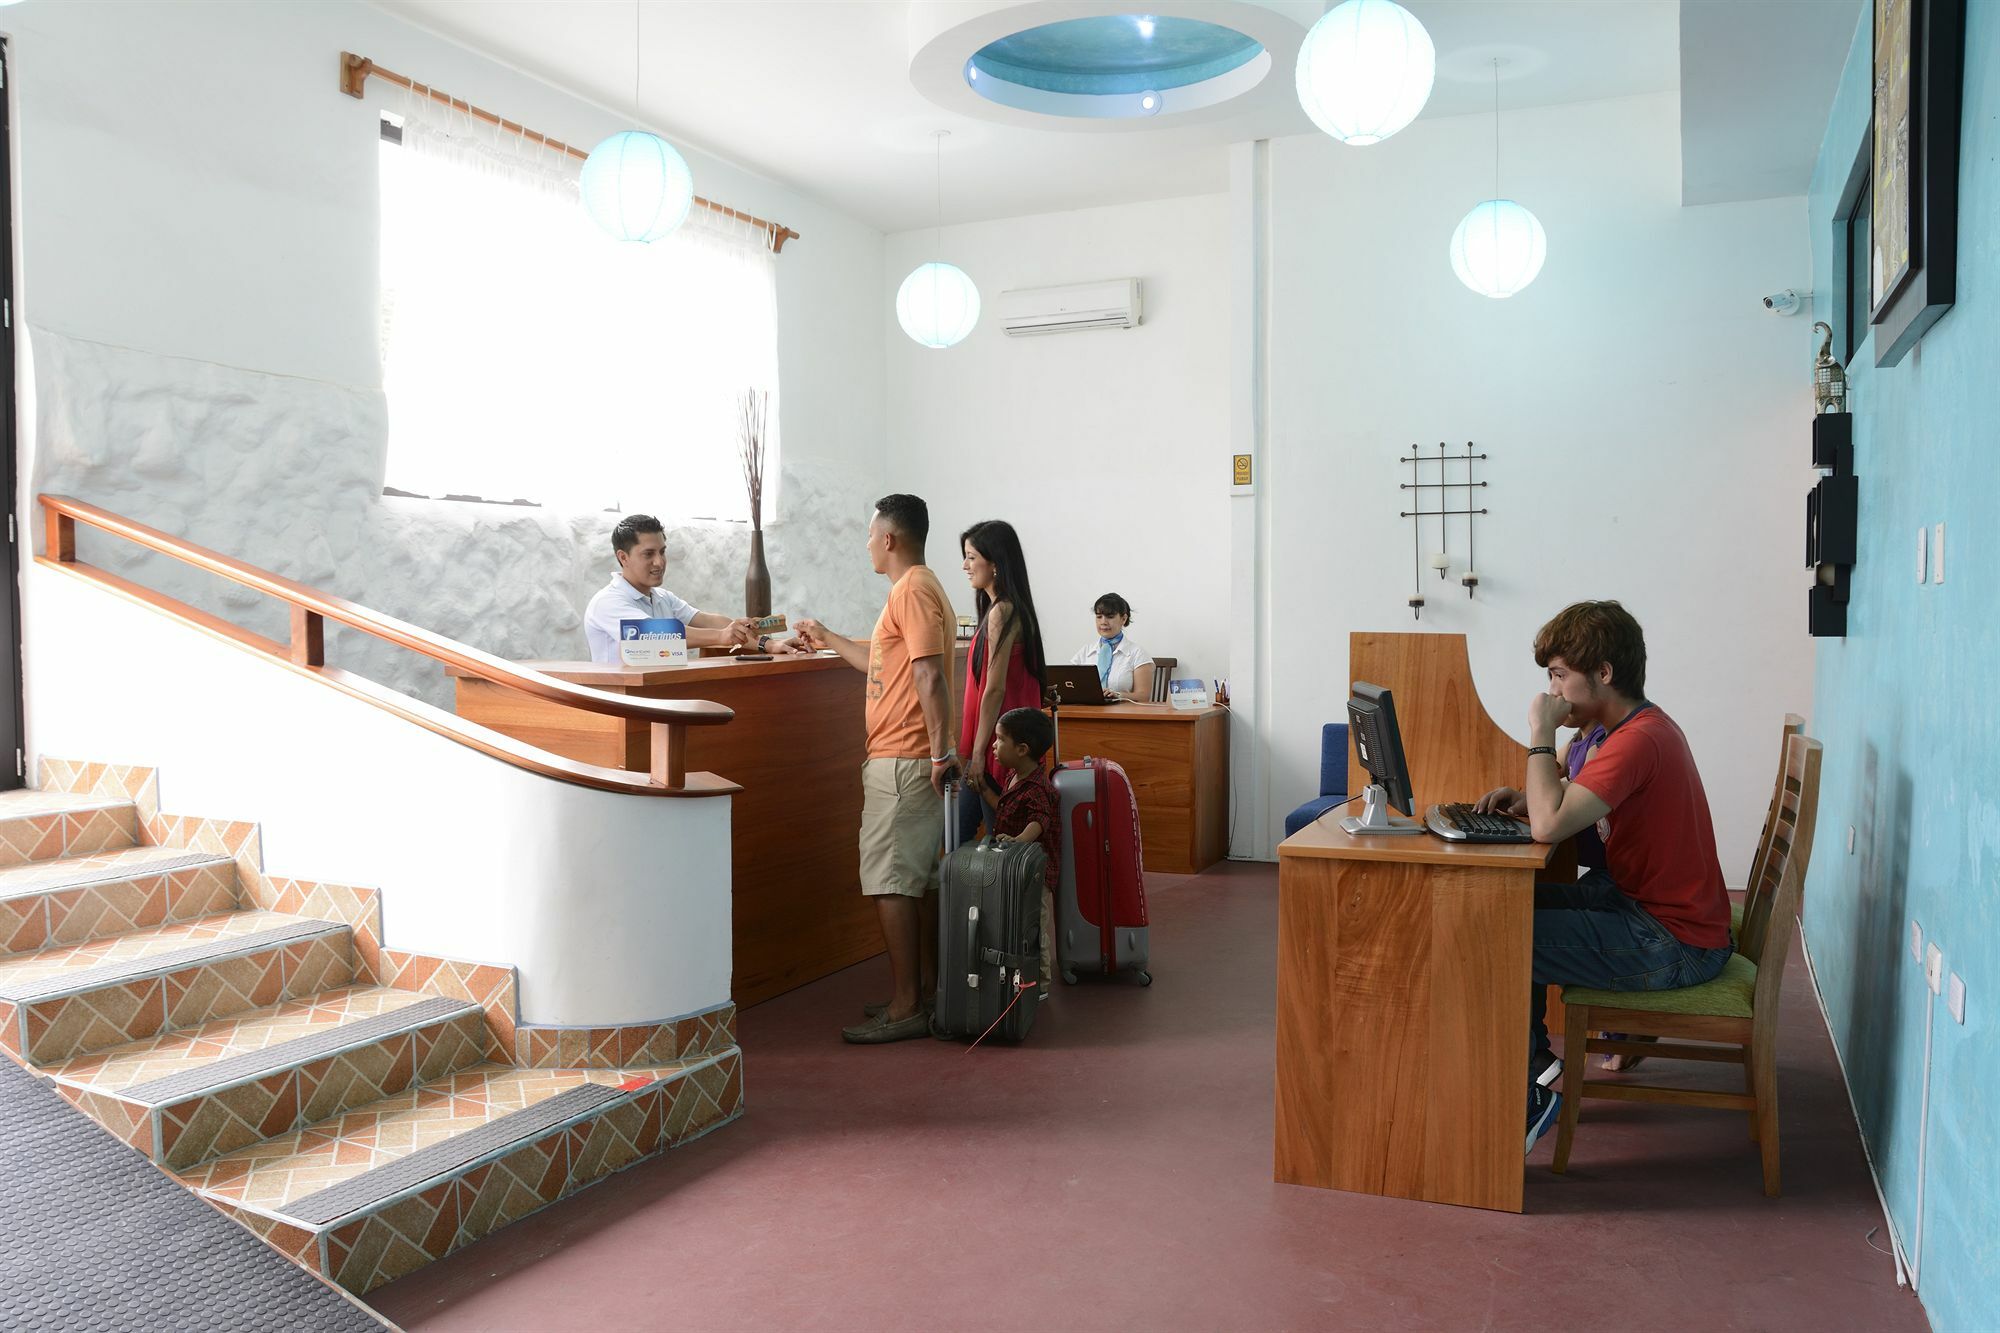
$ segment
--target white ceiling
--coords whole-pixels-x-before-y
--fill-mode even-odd
[[[1691,205],[1802,194],[1808,186],[1840,74],[1859,21],[1864,0],[1685,0],[1681,7],[1683,203]]]
[[[1148,122],[1144,131],[1101,134],[1013,127],[942,110],[919,93],[911,81],[908,4],[897,0],[375,0],[382,8],[602,105],[625,108],[632,102],[635,7],[643,37],[641,121],[685,143],[794,186],[888,232],[931,225],[936,204],[931,160],[935,130],[944,129],[944,219],[954,223],[1224,190],[1227,143],[1313,131],[1292,98],[1261,98],[1262,107],[1194,125]],[[1428,28],[1438,49],[1439,73],[1425,117],[1476,113],[1492,106],[1493,57],[1502,56],[1502,107],[1555,104],[1670,90],[1679,86],[1688,33],[1678,0],[1403,0]],[[1727,0],[1698,26],[1697,61],[1711,44],[1731,44],[1729,12],[1828,3],[1844,12],[1850,34],[1857,0]],[[1824,81],[1829,99],[1838,61]],[[1810,124],[1824,123],[1825,100]],[[1290,82],[1289,67],[1269,76]]]

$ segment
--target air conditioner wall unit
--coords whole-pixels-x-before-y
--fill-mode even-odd
[[[1003,291],[998,299],[1003,332],[1010,337],[1030,336],[1105,328],[1131,328],[1141,323],[1141,287],[1137,277],[1044,288]]]

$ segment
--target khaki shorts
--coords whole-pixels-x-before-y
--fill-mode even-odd
[[[937,885],[943,834],[944,803],[931,786],[928,759],[870,758],[863,763],[864,800],[859,840],[861,885],[865,896],[897,895],[921,898]]]

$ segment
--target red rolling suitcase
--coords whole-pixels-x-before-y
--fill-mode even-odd
[[[1144,893],[1140,826],[1132,784],[1124,770],[1113,761],[1087,757],[1075,763],[1057,763],[1054,774],[1062,822],[1060,886],[1056,895],[1056,948],[1064,982],[1073,984],[1079,974],[1132,975],[1141,985],[1150,985],[1148,916]]]

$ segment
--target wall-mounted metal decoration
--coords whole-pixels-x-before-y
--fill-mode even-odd
[[[1841,411],[1815,415],[1812,430],[1812,462],[1821,475],[1807,498],[1806,566],[1815,572],[1808,599],[1809,633],[1816,637],[1844,637],[1846,630],[1851,568],[1856,561],[1858,518],[1858,480],[1853,472],[1852,417]]]
[[[1474,519],[1490,512],[1485,507],[1473,508],[1476,492],[1488,488],[1488,481],[1474,479],[1474,463],[1488,459],[1487,453],[1475,452],[1473,442],[1467,441],[1463,453],[1449,454],[1447,443],[1439,442],[1435,456],[1426,454],[1414,444],[1409,455],[1400,457],[1398,461],[1411,466],[1411,481],[1399,484],[1399,490],[1415,492],[1412,501],[1418,508],[1399,512],[1400,517],[1413,521],[1413,592],[1407,603],[1418,620],[1426,601],[1423,592],[1423,571],[1427,564],[1442,579],[1450,577],[1452,562],[1450,540],[1451,518],[1464,518],[1465,565],[1459,580],[1472,597],[1480,581],[1474,561],[1475,545]],[[1437,544],[1427,561],[1423,553],[1427,519],[1435,519]],[[1462,479],[1454,480],[1451,475],[1459,472],[1462,463]],[[1435,498],[1435,505],[1425,503],[1427,495]],[[1426,466],[1435,469],[1427,481]]]
[[[1844,369],[1832,354],[1833,331],[1830,325],[1822,321],[1814,323],[1813,328],[1824,331],[1824,336],[1815,361],[1813,381],[1816,413],[1845,412],[1847,387]]]

